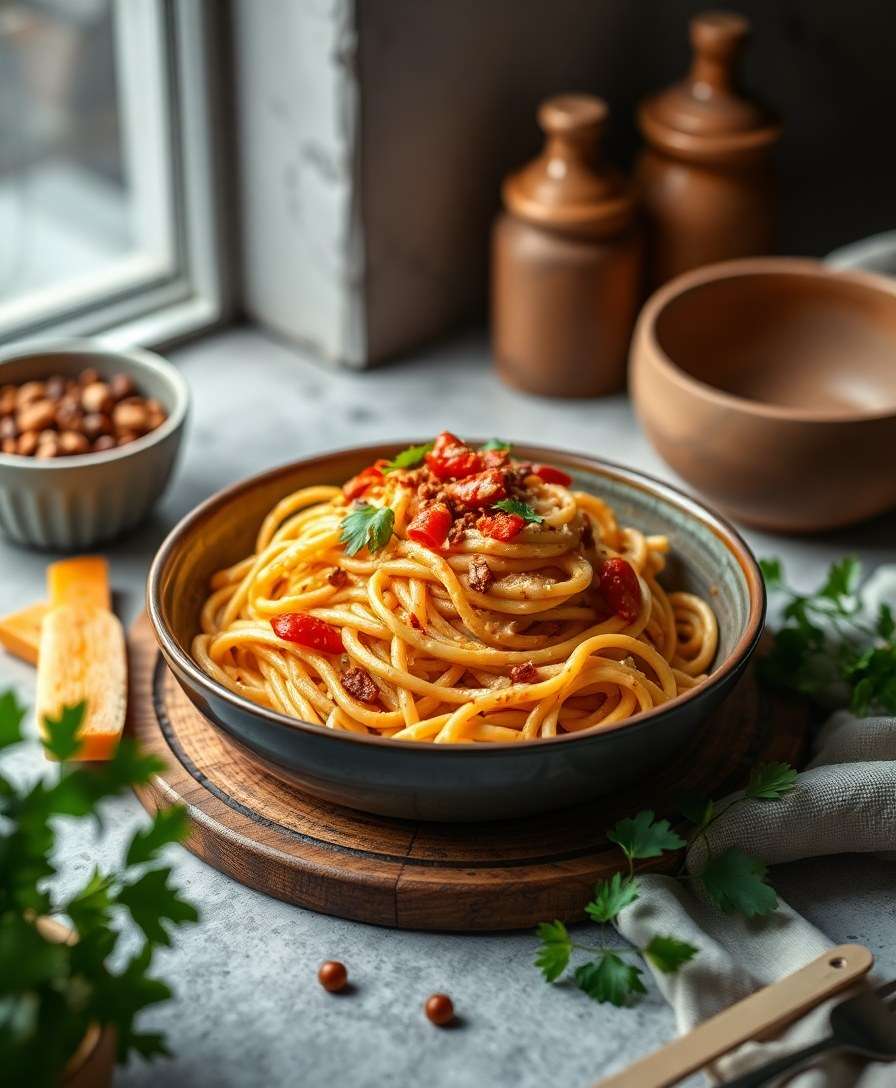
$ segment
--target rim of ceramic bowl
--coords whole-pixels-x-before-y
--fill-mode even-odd
[[[743,666],[754,651],[762,633],[766,607],[766,591],[759,565],[747,544],[732,524],[681,490],[647,474],[611,462],[549,447],[526,445],[516,446],[526,457],[609,478],[674,505],[690,519],[698,522],[724,544],[742,570],[749,601],[748,618],[731,651],[703,683],[648,711],[643,711],[611,726],[527,741],[482,743],[467,742],[439,745],[331,730],[266,708],[231,691],[202,671],[191,655],[183,651],[166,624],[161,605],[161,584],[163,572],[184,538],[196,530],[214,511],[248,491],[294,472],[298,467],[324,470],[336,460],[352,456],[369,461],[394,454],[395,449],[426,441],[418,437],[409,440],[343,448],[291,462],[249,477],[215,493],[183,518],[166,537],[152,561],[147,583],[147,611],[163,654],[199,688],[204,688],[241,711],[262,719],[278,729],[301,730],[342,743],[382,746],[422,752],[448,752],[473,751],[495,755],[525,752],[546,744],[572,744],[626,729],[647,728],[661,715],[712,690]]]
[[[162,442],[182,426],[187,416],[190,404],[189,386],[178,370],[160,355],[142,348],[114,349],[83,339],[70,339],[42,343],[38,342],[0,350],[0,385],[4,384],[3,371],[6,364],[22,362],[48,354],[92,355],[111,360],[124,360],[155,374],[172,388],[174,403],[164,424],[124,446],[107,451],[93,452],[44,460],[15,454],[0,453],[0,466],[14,467],[26,471],[63,471],[69,468],[81,468],[123,460]]]
[[[834,424],[854,423],[896,418],[896,404],[886,409],[862,411],[819,411],[771,404],[730,393],[695,377],[676,363],[663,348],[657,336],[657,324],[661,314],[669,304],[691,291],[710,284],[758,274],[807,277],[822,280],[846,282],[890,297],[896,309],[896,282],[889,277],[864,270],[834,268],[822,262],[806,258],[778,257],[757,257],[721,262],[683,273],[658,289],[646,302],[639,317],[635,340],[644,336],[648,348],[653,352],[655,361],[667,376],[689,391],[720,404],[758,417],[803,423]]]

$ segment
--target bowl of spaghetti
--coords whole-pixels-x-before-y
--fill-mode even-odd
[[[729,693],[756,647],[766,607],[761,574],[747,546],[732,527],[680,491],[631,470],[584,456],[500,442],[464,442],[446,431],[431,442],[344,450],[283,466],[228,488],[202,504],[173,530],[154,559],[148,583],[148,609],[163,656],[185,693],[208,719],[280,777],[327,801],[390,816],[456,821],[503,818],[572,805],[635,782],[693,739],[701,724]]]

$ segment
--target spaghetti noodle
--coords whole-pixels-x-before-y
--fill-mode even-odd
[[[240,695],[285,714],[333,729],[421,742],[517,742],[606,727],[665,702],[701,682],[715,659],[718,637],[716,618],[707,603],[691,593],[666,591],[658,582],[669,547],[668,539],[618,525],[612,509],[596,495],[570,490],[571,479],[558,468],[515,461],[500,442],[476,451],[445,432],[433,444],[405,451],[390,462],[380,461],[340,487],[310,486],[285,497],[264,519],[253,554],[214,575],[193,648],[195,659],[210,676]]]

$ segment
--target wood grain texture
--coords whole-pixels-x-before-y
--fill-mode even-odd
[[[203,860],[250,887],[307,908],[355,920],[401,928],[474,931],[530,927],[547,918],[574,921],[582,918],[594,884],[619,868],[620,854],[605,838],[605,832],[617,819],[643,808],[674,816],[672,797],[683,788],[718,796],[738,787],[756,760],[780,759],[799,764],[804,757],[810,724],[804,705],[761,697],[751,676],[745,678],[722,709],[706,722],[696,742],[638,791],[632,788],[577,808],[521,819],[479,824],[439,824],[390,819],[332,805],[300,793],[236,748],[190,704],[162,661],[145,615],[131,630],[129,732],[166,761],[167,770],[138,794],[147,810],[180,801],[189,807],[193,825],[187,847]],[[664,858],[647,867],[661,870]]]

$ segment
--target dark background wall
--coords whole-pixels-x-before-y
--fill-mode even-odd
[[[357,0],[357,63],[362,88],[361,205],[365,236],[368,340],[372,356],[381,357],[485,311],[489,226],[498,207],[500,178],[535,153],[540,141],[533,113],[541,97],[569,90],[591,91],[605,97],[612,108],[611,157],[629,166],[640,142],[632,117],[641,97],[681,77],[689,61],[688,18],[709,5],[679,0]],[[743,66],[743,85],[783,116],[784,134],[778,154],[780,205],[780,252],[822,256],[834,247],[896,225],[896,4],[881,0],[754,0],[723,5],[749,16],[754,28]]]

